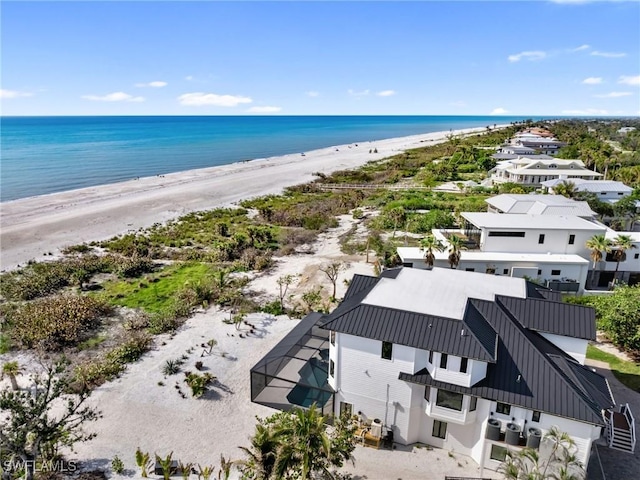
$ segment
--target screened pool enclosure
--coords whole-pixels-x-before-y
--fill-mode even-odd
[[[324,415],[334,415],[334,390],[327,384],[329,363],[329,332],[318,327],[324,317],[318,313],[311,313],[301,320],[299,324],[251,369],[251,400],[256,403],[287,412],[295,407],[310,407],[314,402]]]

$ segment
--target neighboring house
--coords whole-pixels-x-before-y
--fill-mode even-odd
[[[401,444],[425,443],[469,456],[481,466],[496,470],[508,451],[518,451],[526,445],[538,449],[543,434],[554,426],[569,434],[576,442],[578,459],[587,465],[592,443],[601,438],[607,425],[615,421],[621,430],[606,429],[614,446],[632,452],[634,443],[620,440],[636,437],[630,411],[614,412],[615,403],[605,378],[583,365],[588,341],[595,339],[595,314],[591,308],[561,302],[560,295],[519,278],[487,276],[455,270],[436,268],[429,271],[406,268],[387,270],[380,277],[354,276],[342,303],[329,315],[310,314],[251,371],[252,401],[284,409],[291,408],[279,399],[285,396],[296,405],[308,406],[316,400],[324,411],[359,413],[361,419],[373,419],[373,425],[382,425],[380,436],[391,431],[393,440]]]
[[[592,180],[602,177],[600,173],[587,169],[581,160],[551,159],[553,160],[541,159],[534,157],[520,157],[516,159],[500,161],[494,168],[489,171],[491,180],[495,183],[501,183],[510,182],[517,183],[527,186],[539,187],[544,181],[557,179],[562,177],[568,179],[578,178]]]
[[[637,129],[634,127],[621,127],[618,131],[618,133],[625,134],[635,130]]]
[[[573,215],[588,219],[594,218],[597,214],[592,210],[586,201],[578,201],[559,195],[527,194],[501,194],[485,200],[488,205],[488,212],[508,214],[526,214],[549,215]]]
[[[615,247],[613,247],[612,252],[606,254],[603,259],[590,274],[587,284],[592,288],[608,288],[614,281],[624,283],[632,286],[640,283],[640,232],[618,232],[608,228],[604,236],[612,242],[620,235],[626,235],[632,238],[632,248],[626,251],[618,266],[618,264],[615,259]]]
[[[562,142],[554,138],[543,137],[533,134],[521,134],[513,137],[510,141],[511,145],[530,148],[541,154],[552,155],[556,155],[561,148],[567,145],[565,142]]]
[[[615,203],[619,200],[629,195],[633,192],[632,188],[619,181],[601,180],[587,180],[576,178],[569,179],[567,178],[559,178],[542,182],[541,185],[546,188],[549,192],[553,192],[556,186],[565,182],[574,184],[576,192],[584,192],[593,193],[601,201],[611,203]]]

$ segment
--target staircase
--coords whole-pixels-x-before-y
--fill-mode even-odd
[[[615,449],[631,453],[634,452],[636,443],[635,428],[635,421],[628,404],[621,405],[618,412],[610,411],[605,411],[605,418],[607,422],[606,431],[607,442],[609,447]]]

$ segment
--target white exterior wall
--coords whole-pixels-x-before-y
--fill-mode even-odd
[[[515,228],[511,229],[503,228],[492,228],[482,232],[480,250],[487,252],[541,253],[566,254],[574,254],[579,255],[588,260],[590,253],[585,244],[593,235],[602,234],[602,229],[595,228],[591,230],[560,230],[529,229]],[[524,231],[526,237],[496,237],[489,236],[489,231]],[[538,244],[539,234],[545,234],[544,244]],[[574,243],[569,245],[569,235],[575,235]]]
[[[461,358],[453,355],[448,355],[447,364],[446,368],[440,368],[440,362],[442,354],[438,352],[433,352],[433,364],[427,364],[427,368],[431,376],[436,380],[462,386],[470,387],[482,379],[486,376],[486,363],[476,360],[468,359],[467,369],[466,373],[460,372]]]
[[[413,440],[408,436],[412,429],[410,415],[412,408],[421,409],[421,394],[415,393],[415,387],[398,379],[399,372],[414,372],[416,348],[393,344],[392,360],[381,359],[382,342],[340,333],[336,342],[337,355],[335,388],[339,395],[336,404],[336,413],[338,413],[340,401],[352,403],[354,412],[361,411],[368,419],[379,418],[386,426],[395,426],[394,432],[396,440],[401,443],[408,443]],[[411,403],[417,401],[417,406]]]
[[[630,249],[626,251],[626,259],[623,261],[621,261],[618,270],[620,272],[640,272],[640,242],[635,242],[632,244],[636,247]],[[606,271],[615,271],[616,267],[616,262],[604,262],[606,265],[604,269]],[[634,257],[638,254],[638,258]]]
[[[542,336],[572,357],[577,360],[580,364],[584,364],[586,357],[586,353],[588,342],[587,340],[548,333],[539,332]]]

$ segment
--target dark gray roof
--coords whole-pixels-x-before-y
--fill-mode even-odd
[[[369,290],[378,282],[379,278],[359,274],[355,274],[352,278],[349,284],[349,287],[344,297],[344,301],[351,297],[355,294],[364,290]]]
[[[489,330],[483,331],[481,340],[473,333],[481,320],[471,320],[472,327],[464,321],[436,316],[359,303],[351,308],[337,309],[325,319],[322,328],[352,335],[409,346],[426,350],[431,350],[489,362],[495,361],[495,349],[496,335],[491,336]]]
[[[497,296],[496,301],[500,302],[509,313],[525,327],[531,330],[590,340],[596,340],[596,330],[595,313],[594,308],[543,299],[536,299],[530,298],[522,299],[511,297]]]
[[[471,387],[463,387],[434,380],[425,369],[413,374],[401,373],[399,378],[406,381],[476,396],[599,425],[603,424],[601,410],[613,407],[614,403],[603,378],[578,363],[538,334],[528,330],[512,320],[495,301],[469,300],[495,329],[499,336],[497,356],[499,361],[488,366],[486,378]]]
[[[324,318],[321,327],[343,333],[481,360],[489,363],[486,378],[471,387],[463,387],[448,383],[436,381],[424,369],[416,373],[402,373],[399,379],[494,400],[599,425],[603,425],[602,410],[612,407],[614,403],[605,379],[581,365],[538,333],[547,332],[589,339],[595,333],[595,318],[590,308],[559,302],[560,297],[537,285],[527,283],[527,299],[499,296],[493,301],[469,298],[462,321],[361,303],[375,285],[372,281],[363,290],[364,280],[358,280],[362,288],[344,302],[332,313]]]
[[[540,285],[530,281],[526,281],[527,295],[528,298],[534,298],[545,299],[553,301],[562,302],[562,294],[559,292],[553,291],[541,286]]]

